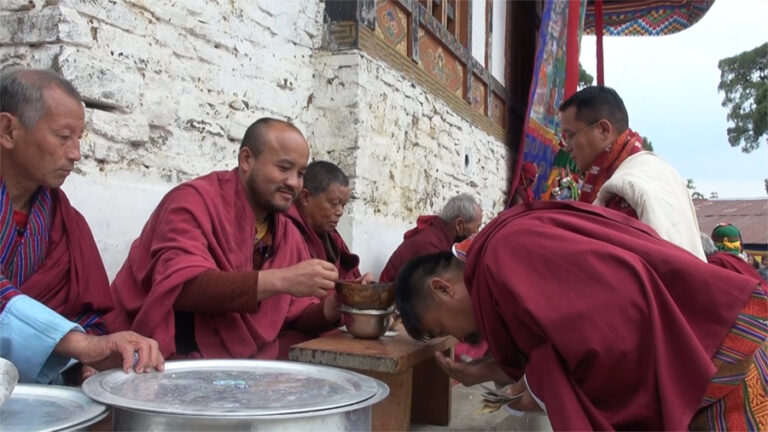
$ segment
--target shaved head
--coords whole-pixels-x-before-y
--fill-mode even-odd
[[[418,340],[428,339],[434,336],[424,330],[421,315],[426,307],[434,301],[430,292],[429,282],[432,277],[444,275],[454,270],[461,271],[461,262],[449,251],[421,256],[410,261],[401,269],[396,280],[396,304],[406,330],[411,337]]]
[[[258,158],[261,152],[263,151],[266,138],[271,130],[276,127],[286,127],[291,129],[303,136],[297,127],[286,121],[266,117],[258,120],[249,126],[245,133],[241,144],[240,149],[247,147],[250,150],[254,157]]]

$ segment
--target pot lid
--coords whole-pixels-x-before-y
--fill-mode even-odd
[[[99,420],[107,414],[109,408],[90,399],[77,388],[36,384],[18,384],[8,400],[0,408],[0,430],[5,431],[56,431],[75,428],[77,426],[86,426]]]
[[[250,417],[269,416],[327,410],[362,402],[375,396],[378,390],[376,379],[341,369],[295,362],[252,360],[187,360],[166,362],[164,372],[154,372],[142,374],[126,373],[118,369],[98,373],[87,380],[83,385],[83,392],[97,401],[118,407],[151,412],[181,415],[203,416]]]

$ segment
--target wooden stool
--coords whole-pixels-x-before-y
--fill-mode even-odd
[[[372,340],[358,339],[341,332],[327,335],[292,346],[289,356],[290,360],[346,368],[378,379],[390,386],[390,394],[385,400],[373,406],[373,431],[396,430],[409,430],[411,422],[440,425],[449,425],[451,415],[451,380],[434,360],[434,351],[440,351],[452,357],[452,347],[456,341],[453,337],[438,338],[428,342],[417,342],[410,338],[402,327],[397,327],[398,335]]]

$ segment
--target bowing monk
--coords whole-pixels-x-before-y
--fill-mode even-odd
[[[476,233],[482,222],[482,209],[471,195],[464,193],[453,197],[445,204],[439,215],[420,216],[417,221],[417,226],[404,234],[404,240],[391,256],[380,276],[381,281],[394,281],[402,266],[412,259],[422,255],[443,251],[450,251],[454,242],[459,242]],[[454,348],[454,355],[456,359],[469,360],[480,358],[486,354],[487,347],[484,342],[476,344],[457,343]]]
[[[122,364],[126,371],[134,365],[134,351],[139,353],[136,370],[162,369],[163,361],[155,342],[132,332],[123,332],[103,336],[107,331],[102,316],[113,307],[107,276],[90,229],[81,214],[72,207],[60,187],[81,157],[79,141],[84,129],[84,111],[79,93],[67,80],[52,71],[19,69],[5,72],[0,77],[0,356],[10,360],[19,371],[20,381],[42,383],[59,382],[64,369],[72,365],[72,358],[89,365],[77,380],[94,372],[94,368],[109,368]]]
[[[458,242],[476,233],[482,222],[482,209],[471,195],[463,193],[453,197],[447,201],[439,215],[423,215],[418,217],[417,226],[405,233],[402,242],[392,254],[381,273],[379,279],[386,282],[394,281],[401,267],[410,260],[419,256],[436,252],[450,250],[453,243]]]
[[[327,161],[316,161],[309,164],[304,175],[304,183],[297,199],[286,214],[302,235],[309,249],[311,256],[334,264],[341,280],[357,279],[371,281],[372,277],[367,272],[364,278],[358,269],[360,258],[351,252],[340,234],[336,229],[350,196],[349,179],[339,167]]]
[[[620,96],[611,88],[600,86],[590,86],[575,93],[560,105],[562,142],[581,172],[585,175],[579,197],[580,201],[608,207],[631,216],[649,225],[663,238],[691,252],[702,260],[706,260],[700,240],[699,229],[694,207],[685,182],[673,167],[654,153],[642,149],[642,136],[630,129],[627,110]]]
[[[263,117],[246,130],[238,156],[238,167],[232,170],[213,172],[177,186],[164,197],[131,247],[127,258],[111,286],[116,302],[115,312],[107,317],[107,322],[155,338],[165,358],[236,358],[285,359],[291,345],[334,327],[341,316],[334,294],[326,295],[339,275],[333,264],[321,259],[312,259],[301,235],[285,214],[301,190],[310,148],[299,130],[287,122]]]
[[[726,430],[768,430],[768,353],[766,349],[768,300],[760,282],[703,262],[688,252],[660,238],[650,227],[618,212],[577,202],[528,202],[501,213],[474,238],[455,247],[466,252],[466,263],[448,252],[416,259],[404,267],[397,280],[396,302],[408,334],[417,339],[450,334],[464,341],[486,339],[494,360],[473,364],[459,364],[438,355],[438,363],[466,385],[491,379],[505,385],[518,379],[509,393],[525,395],[509,407],[520,410],[546,410],[554,430]]]

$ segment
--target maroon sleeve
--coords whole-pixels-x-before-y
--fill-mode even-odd
[[[288,324],[288,327],[292,329],[306,334],[315,335],[334,329],[340,325],[340,320],[333,322],[329,322],[325,317],[323,310],[325,299],[323,301],[309,305],[301,312],[299,316]]]
[[[174,310],[188,312],[223,313],[229,312],[240,313],[250,313],[259,311],[259,302],[257,298],[258,271],[231,272],[227,271],[206,271],[186,282],[174,303]]]

